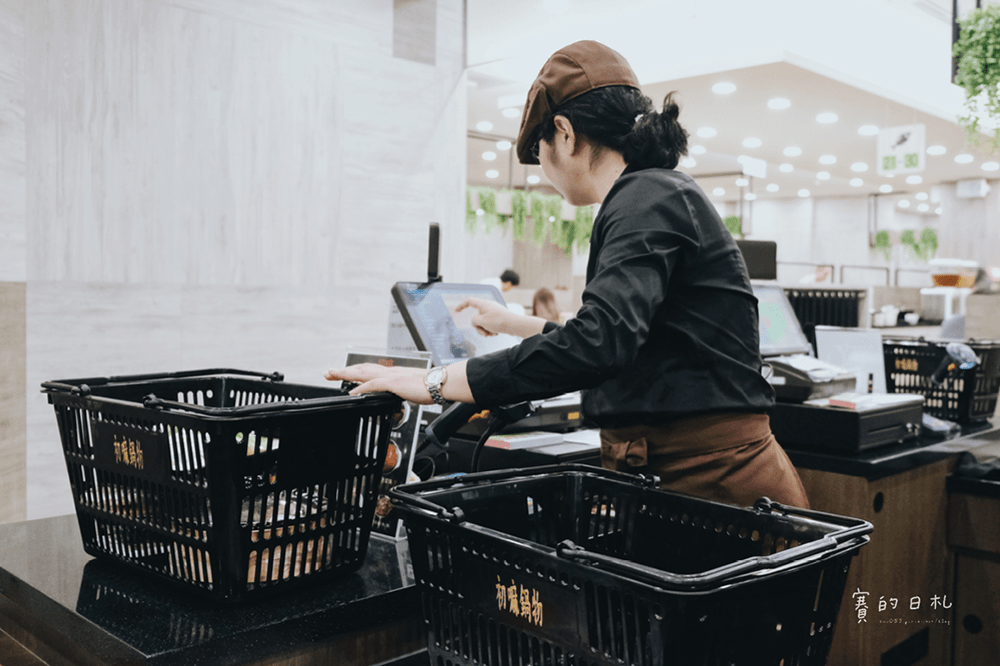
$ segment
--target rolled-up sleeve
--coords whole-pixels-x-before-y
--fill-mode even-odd
[[[666,298],[675,264],[688,252],[697,252],[698,240],[696,224],[682,190],[663,197],[663,191],[647,192],[640,187],[624,188],[605,205],[595,222],[588,268],[588,284],[582,295],[582,306],[574,317],[562,325],[546,326],[543,333],[529,338],[513,348],[468,360],[467,371],[470,387],[477,402],[487,406],[554,396],[576,390],[592,388],[613,377],[634,360],[640,347],[648,340],[652,319]]]

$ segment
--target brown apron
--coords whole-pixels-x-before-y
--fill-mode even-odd
[[[639,426],[601,430],[601,456],[603,466],[609,469],[659,475],[662,488],[725,503],[749,506],[757,499],[764,496],[781,503],[809,509],[807,496],[797,472],[771,432],[767,414],[729,413],[688,418],[663,427]]]

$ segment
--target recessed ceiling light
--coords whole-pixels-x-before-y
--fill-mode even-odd
[[[867,136],[873,136],[878,134],[880,130],[877,126],[871,125],[864,125],[858,128],[858,132],[860,135]]]
[[[507,118],[518,118],[521,114],[521,110],[516,107],[507,107],[502,110],[502,115]]]
[[[898,202],[898,206],[901,208],[907,208],[911,205],[909,200],[907,200],[903,199]]]
[[[482,132],[488,132],[492,130],[494,126],[492,122],[483,120],[485,121],[479,121],[476,125],[476,129]]]
[[[735,181],[736,186],[743,187],[748,186],[749,182],[747,179],[744,178],[740,178]]]
[[[733,92],[737,89],[734,83],[728,82],[720,82],[713,85],[712,88],[713,92],[720,94],[728,94]]]
[[[798,194],[799,197],[805,198],[810,196],[810,191],[804,188],[799,190],[797,194]]]
[[[491,169],[487,171],[485,175],[489,178],[493,179],[498,178],[499,174],[500,173],[496,170]]]
[[[791,103],[788,99],[782,98],[774,98],[768,101],[767,106],[772,109],[779,110],[785,109],[790,107]]]
[[[779,190],[779,186],[775,183],[770,183],[772,184],[768,184],[766,188],[768,192],[776,192]]]
[[[743,164],[745,164],[747,160],[751,159],[749,156],[745,155],[739,155],[736,159],[738,163]]]
[[[939,215],[942,214],[943,210],[943,208],[941,207],[937,207],[934,212]]]
[[[909,184],[918,184],[922,183],[922,177],[918,175],[911,175],[906,178],[906,182]]]
[[[482,159],[488,161],[492,161],[496,160],[497,156],[496,152],[489,151],[485,151],[487,152],[482,153]]]
[[[863,185],[863,180],[860,178],[854,178],[850,181],[850,185],[855,187],[859,187]]]
[[[923,201],[928,199],[928,194],[924,192],[920,192],[915,195],[916,199]]]
[[[927,212],[929,209],[929,205],[925,203],[924,203],[917,205],[917,210],[921,212]]]
[[[742,143],[744,147],[752,148],[761,147],[762,142],[759,138],[753,137],[749,137],[744,139]]]
[[[879,187],[879,191],[883,193],[889,193],[893,191],[893,187],[888,184],[884,184]]]
[[[746,193],[744,196],[745,200],[752,201],[756,199],[756,194],[752,193]]]
[[[692,145],[689,149],[689,153],[697,155],[704,154],[707,150],[705,147],[699,144],[695,144],[697,145]]]
[[[837,158],[833,155],[828,155],[823,155],[818,159],[821,164],[827,165],[836,164]]]
[[[926,149],[926,153],[930,155],[942,155],[946,153],[946,147],[939,145],[933,145],[935,146],[930,146]]]
[[[723,196],[725,193],[725,189],[720,187],[717,187],[713,189],[713,194],[716,196]]]
[[[691,168],[697,165],[697,161],[690,157],[686,157],[680,161],[680,165],[686,168]]]
[[[789,146],[784,149],[783,152],[784,155],[792,157],[799,156],[803,153],[800,147],[794,146]]]
[[[816,121],[822,124],[830,124],[835,122],[838,120],[838,116],[834,113],[830,112],[824,112],[816,116]]]
[[[981,169],[987,171],[995,171],[1000,169],[1000,163],[994,162],[987,162],[981,165]]]
[[[963,164],[972,162],[974,158],[971,154],[963,153],[955,156],[954,161],[957,163],[961,163]]]
[[[700,127],[695,133],[700,137],[705,138],[709,138],[713,137],[717,135],[717,129],[710,127]]]
[[[867,171],[869,167],[866,163],[862,162],[856,162],[850,166],[852,171],[857,172],[863,172]]]
[[[823,171],[816,173],[816,178],[820,180],[829,180],[831,176],[828,172]]]
[[[793,165],[789,163],[782,163],[779,167],[779,171],[786,173],[792,172],[794,169]]]
[[[528,176],[526,180],[530,184],[535,184],[539,183],[541,179],[538,175],[533,174]]]
[[[507,140],[501,140],[496,143],[496,147],[500,150],[505,151],[509,150],[512,146],[511,142]]]

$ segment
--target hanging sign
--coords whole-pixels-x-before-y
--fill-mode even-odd
[[[924,170],[926,159],[925,155],[926,135],[926,129],[924,124],[914,124],[883,129],[878,133],[877,148],[877,173],[882,176],[896,174],[916,173]]]

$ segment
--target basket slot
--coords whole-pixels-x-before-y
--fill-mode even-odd
[[[295,397],[268,391],[239,389],[233,388],[229,390],[227,407],[237,407],[262,404],[267,403],[292,401],[300,399]]]
[[[180,402],[202,406],[210,405],[212,397],[214,396],[212,389],[203,390],[202,388],[196,390],[178,391],[177,396],[177,401]]]
[[[641,631],[637,626],[638,618],[634,601],[630,595],[622,595],[619,591],[588,582],[584,587],[587,608],[588,644],[594,649],[611,659],[631,664],[641,664],[646,651],[642,648],[641,639],[649,630]],[[648,617],[645,623],[648,628]]]
[[[207,550],[179,542],[173,542],[171,546],[170,570],[166,573],[171,576],[192,584],[211,589],[213,583],[210,554]]]
[[[206,447],[211,441],[209,433],[189,428],[172,426],[167,428],[170,459],[170,477],[179,482],[202,486],[207,485],[207,464]]]
[[[331,543],[333,534],[309,539],[250,551],[247,568],[247,582],[250,589],[257,585],[263,585],[283,582],[329,568],[332,562],[332,552]]]
[[[55,410],[64,450],[69,455],[75,455],[93,458],[93,447],[88,418],[85,410],[63,405],[56,405]]]

